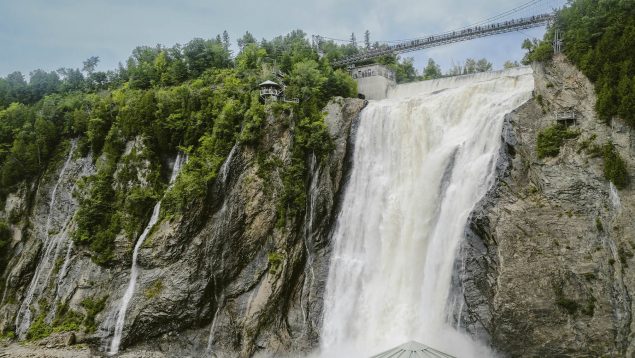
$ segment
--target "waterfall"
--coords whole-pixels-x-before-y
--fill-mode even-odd
[[[613,183],[609,181],[609,198],[614,209],[618,211],[621,207],[621,201],[617,189]]]
[[[118,353],[122,337],[126,314],[130,301],[134,294],[137,280],[139,273],[137,262],[139,251],[150,232],[159,219],[161,201],[158,201],[155,205],[149,222],[137,241],[134,248],[130,273],[130,279],[126,290],[120,302],[119,309],[116,316],[114,335],[110,345],[109,354],[116,354]],[[182,166],[187,160],[187,156],[182,156],[180,151],[175,160],[172,171],[169,183],[173,184]]]
[[[15,324],[17,333],[20,339],[24,339],[31,323],[32,318],[31,305],[35,296],[41,294],[43,290],[47,287],[50,277],[55,267],[63,243],[69,239],[66,230],[51,236],[50,232],[53,219],[53,214],[56,208],[57,196],[58,189],[64,179],[65,174],[76,148],[76,141],[73,140],[66,159],[60,171],[50,196],[43,236],[43,253],[38,262],[35,272],[28,289],[17,314]]]
[[[214,292],[216,308],[210,327],[206,349],[205,351],[207,356],[214,356],[214,341],[218,316],[225,302],[225,294],[224,289],[219,293]],[[217,178],[217,183],[225,187],[228,185],[228,179],[230,172],[232,162],[235,155],[237,155],[239,148],[239,144],[235,143],[219,170]],[[218,217],[223,218],[229,209],[227,199],[226,197],[218,213]],[[220,260],[220,273],[224,272],[225,262],[224,252],[222,252]],[[217,280],[217,275],[215,272],[212,277],[215,290],[218,288]],[[224,229],[223,225],[216,225],[214,229],[221,231]]]
[[[411,340],[415,340],[458,357],[491,357],[493,353],[464,333],[451,327],[449,296],[453,268],[468,216],[476,203],[483,197],[494,181],[504,115],[530,99],[534,84],[530,67],[510,70],[401,85],[390,91],[387,100],[370,102],[361,115],[355,141],[352,167],[333,235],[333,249],[325,296],[323,324],[320,346],[322,357],[367,357]]]

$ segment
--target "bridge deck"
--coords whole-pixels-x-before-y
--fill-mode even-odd
[[[386,55],[404,53],[443,45],[458,42],[520,30],[541,26],[548,23],[555,17],[550,13],[535,16],[468,28],[458,31],[449,32],[442,34],[382,47],[344,58],[333,62],[333,66],[343,66],[350,65]]]

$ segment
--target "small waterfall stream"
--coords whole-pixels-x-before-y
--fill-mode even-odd
[[[618,190],[612,182],[609,182],[609,198],[614,209],[618,211],[621,207],[621,203]]]
[[[47,215],[44,228],[42,254],[38,262],[35,272],[28,289],[17,314],[15,324],[16,328],[16,332],[20,339],[26,338],[26,334],[31,324],[32,318],[31,305],[35,296],[39,295],[47,287],[50,277],[54,271],[59,254],[64,243],[69,239],[65,228],[72,215],[68,215],[62,231],[52,235],[50,233],[57,201],[57,193],[60,186],[65,177],[66,172],[76,148],[76,140],[73,140],[66,159],[61,169],[56,182],[53,188],[49,202]]]
[[[221,294],[215,293],[215,302],[217,306],[210,325],[210,330],[208,336],[207,345],[205,350],[206,354],[212,356],[214,348],[214,341],[218,316],[225,302],[225,292],[223,291],[219,293]],[[217,180],[223,187],[227,187],[231,164],[235,156],[239,150],[239,145],[235,144],[219,169]],[[229,209],[227,200],[224,200],[222,206],[217,215],[220,217],[224,217]],[[224,252],[220,259],[220,272],[224,272],[225,262]],[[215,288],[218,287],[216,273],[212,278]],[[215,230],[221,230],[221,226],[217,226]]]
[[[119,309],[116,316],[114,335],[109,348],[109,354],[117,354],[121,343],[126,314],[130,301],[135,293],[136,283],[139,273],[137,262],[139,251],[150,232],[159,219],[161,204],[161,200],[155,204],[149,222],[137,241],[134,248],[129,283],[120,303]],[[182,166],[187,160],[187,156],[182,155],[180,151],[175,160],[169,183],[172,185],[179,173]]]
[[[320,346],[322,357],[367,357],[411,340],[415,340],[459,357],[492,357],[491,352],[466,334],[456,330],[449,321],[451,279],[458,249],[469,213],[493,184],[504,116],[531,98],[534,82],[530,67],[401,85],[392,90],[386,100],[370,102],[361,114],[354,145],[353,164],[333,236],[333,249],[324,302],[324,316]]]
[[[307,320],[310,313],[310,308],[311,290],[315,281],[314,262],[314,258],[313,249],[311,244],[313,239],[314,230],[314,221],[316,214],[316,207],[317,201],[319,180],[321,173],[321,169],[317,164],[316,154],[312,154],[309,165],[309,173],[312,173],[310,183],[309,194],[307,202],[307,208],[305,216],[305,229],[303,237],[305,250],[307,257],[307,263],[304,272],[305,277],[300,295],[300,307],[302,314],[304,329],[301,337],[307,335]],[[307,303],[304,302],[304,292],[307,292]]]

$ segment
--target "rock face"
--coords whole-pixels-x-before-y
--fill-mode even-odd
[[[630,188],[611,193],[610,183],[604,178],[602,157],[590,154],[587,147],[612,141],[627,164],[630,173],[635,173],[635,133],[616,118],[610,126],[599,122],[594,112],[595,96],[590,82],[562,57],[557,57],[551,65],[535,67],[536,98],[507,116],[498,166],[498,181],[474,210],[466,228],[466,236],[456,266],[455,287],[456,301],[464,303],[454,310],[454,318],[459,326],[487,341],[504,356],[631,356],[634,352],[632,309],[632,293],[635,289],[633,250],[635,246],[635,226],[632,219],[635,208],[635,196]],[[566,140],[557,157],[537,159],[536,140],[538,132],[554,123],[554,113],[570,108],[578,112],[576,129],[581,133],[576,139]]]
[[[333,151],[324,158],[311,157],[305,215],[282,223],[278,220],[277,207],[283,188],[281,172],[263,176],[260,168],[273,160],[287,166],[291,157],[292,129],[289,113],[270,116],[258,148],[236,145],[221,168],[212,189],[212,204],[191,215],[173,217],[160,221],[143,245],[138,258],[140,272],[134,295],[127,310],[122,345],[136,351],[161,351],[170,356],[209,355],[234,357],[309,351],[316,346],[321,323],[322,301],[329,260],[328,237],[339,194],[345,178],[350,135],[354,122],[366,102],[356,99],[334,99],[326,108],[326,122],[335,145]],[[34,296],[34,304],[45,298],[49,304],[54,296],[56,302],[88,319],[90,315],[86,300],[102,301],[104,307],[92,313],[95,331],[82,339],[98,351],[106,350],[112,336],[117,312],[130,275],[130,249],[134,244],[123,238],[118,244],[114,268],[95,265],[81,247],[72,249],[63,280],[57,280]],[[17,311],[26,294],[34,271],[41,256],[42,216],[48,212],[47,201],[59,173],[59,166],[51,169],[38,188],[32,188],[36,198],[22,231],[26,234],[16,238],[11,246],[13,257],[5,273],[7,298],[0,308],[0,332],[13,331]],[[71,226],[76,204],[70,196],[74,182],[95,170],[91,166],[90,170],[69,169],[62,180],[68,203],[54,222]],[[74,158],[71,166],[80,168],[93,162],[89,158]],[[14,207],[27,199],[28,189],[21,195],[6,202]],[[142,150],[139,139],[126,146]],[[54,311],[44,321],[51,322]],[[39,316],[40,306],[33,314]]]
[[[635,288],[635,226],[631,220],[635,211],[635,196],[630,188],[613,190],[603,174],[603,160],[588,149],[612,141],[627,164],[630,173],[635,173],[635,133],[617,119],[610,126],[599,122],[595,116],[593,86],[563,58],[557,58],[551,65],[535,67],[536,97],[506,117],[496,183],[471,213],[455,270],[452,312],[457,325],[491,344],[504,356],[632,356],[635,352],[632,292]],[[282,223],[276,213],[284,182],[280,170],[263,176],[262,169],[270,163],[290,164],[293,126],[288,113],[269,117],[259,148],[235,145],[212,187],[212,204],[187,215],[167,218],[157,224],[139,253],[140,275],[126,315],[121,356],[200,356],[235,357],[301,355],[317,347],[322,316],[322,302],[330,255],[329,238],[348,169],[356,118],[366,102],[353,99],[336,99],[328,105],[326,121],[335,145],[329,156],[309,158],[305,215]],[[88,344],[95,354],[106,350],[112,337],[116,315],[130,276],[130,252],[135,243],[121,236],[112,268],[94,264],[84,249],[71,247],[67,260],[52,263],[54,277],[34,291],[32,322],[38,317],[51,324],[57,306],[81,316],[91,332],[54,334],[34,349],[15,345],[8,348],[7,356],[91,356],[89,350],[63,347],[74,342]],[[77,204],[71,195],[79,178],[96,172],[91,158],[74,155],[64,175],[59,178],[65,152],[37,184],[25,184],[20,191],[9,196],[0,216],[11,219],[14,236],[8,250],[9,263],[0,280],[3,295],[0,305],[0,334],[15,330],[16,317],[41,260],[45,238],[73,228]],[[553,113],[572,107],[577,111],[578,138],[566,140],[558,156],[539,160],[536,154],[536,135],[554,122]],[[148,163],[140,163],[136,181],[147,184]],[[126,152],[144,150],[139,139],[129,143]],[[49,205],[54,185],[60,182],[57,204]]]

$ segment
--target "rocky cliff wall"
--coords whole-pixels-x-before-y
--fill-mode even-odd
[[[284,186],[280,170],[265,174],[263,167],[272,162],[290,165],[293,124],[290,113],[269,116],[259,147],[236,145],[223,165],[213,186],[212,204],[191,215],[168,217],[159,222],[142,247],[138,259],[141,270],[134,295],[127,311],[122,344],[133,356],[144,350],[160,351],[169,356],[210,355],[234,357],[309,351],[316,346],[321,324],[322,300],[329,259],[328,238],[338,197],[345,177],[351,127],[366,102],[355,99],[334,99],[326,108],[326,122],[335,147],[326,157],[307,157],[310,168],[305,215],[283,223],[278,221],[277,206]],[[54,300],[72,315],[79,315],[82,328],[92,322],[93,330],[78,329],[73,333],[53,333],[38,343],[49,346],[64,345],[72,341],[86,343],[95,353],[104,352],[113,334],[116,313],[129,280],[131,241],[120,238],[113,267],[95,265],[79,246],[70,250],[68,267],[62,280],[51,280],[35,294],[32,316],[35,322]],[[48,199],[61,169],[55,165],[41,181],[40,185],[11,198],[6,205],[31,207],[20,225],[14,225],[15,237],[10,247],[12,257],[5,271],[6,297],[0,309],[0,332],[15,331],[15,318],[26,295],[35,269],[42,257],[42,217],[48,214]],[[74,157],[62,180],[65,204],[56,209],[55,221],[72,227],[76,203],[70,194],[79,178],[94,171],[91,159]],[[54,312],[42,320],[50,326],[56,324]],[[31,191],[36,198],[31,206],[26,204]]]
[[[603,160],[596,147],[612,141],[625,161],[630,173],[635,173],[635,133],[617,118],[609,125],[598,121],[594,111],[595,97],[592,84],[563,57],[557,57],[552,64],[535,66],[535,99],[507,116],[498,166],[498,181],[474,210],[468,223],[454,281],[457,301],[462,302],[454,312],[454,320],[459,326],[489,342],[504,356],[520,357],[549,356],[631,356],[633,352],[633,301],[631,297],[635,289],[635,276],[633,255],[635,244],[635,226],[632,221],[635,199],[632,189],[613,190],[603,174]],[[554,124],[554,113],[570,109],[577,111],[577,125],[570,128],[580,133],[576,138],[565,140],[558,156],[539,159],[536,152],[537,133]]]

